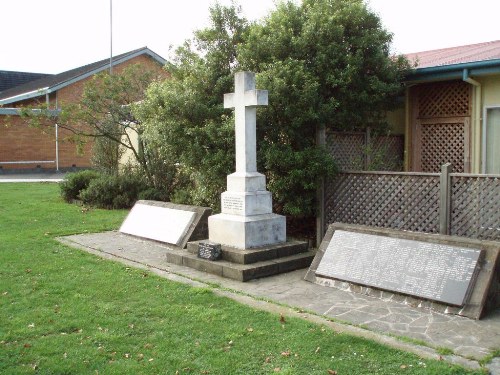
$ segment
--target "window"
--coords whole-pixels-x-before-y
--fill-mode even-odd
[[[500,106],[498,107],[486,107],[485,112],[483,130],[483,173],[494,174],[500,174]]]

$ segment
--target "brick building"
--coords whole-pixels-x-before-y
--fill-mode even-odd
[[[52,110],[58,110],[66,103],[79,101],[85,84],[94,75],[110,68],[110,59],[106,59],[55,75],[39,75],[20,72],[10,72],[0,71],[0,86],[4,88],[0,93],[0,172],[27,170],[67,170],[71,168],[81,168],[90,167],[91,149],[91,142],[87,143],[82,150],[78,150],[75,144],[69,140],[69,132],[56,126],[49,128],[41,129],[29,127],[25,120],[21,118],[19,108],[25,106],[34,107],[37,103],[44,102]],[[112,61],[113,69],[113,74],[119,74],[127,66],[138,64],[164,78],[168,76],[163,67],[167,61],[149,49],[145,47],[140,49],[132,51],[113,57]]]

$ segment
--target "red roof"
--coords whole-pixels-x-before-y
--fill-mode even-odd
[[[490,42],[447,48],[406,54],[406,57],[412,62],[417,62],[417,68],[423,68],[440,66],[474,62],[498,59],[500,59],[500,40]]]

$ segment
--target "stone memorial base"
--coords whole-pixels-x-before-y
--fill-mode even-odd
[[[241,249],[247,249],[282,243],[286,242],[286,217],[272,213],[250,216],[244,216],[223,213],[208,217],[209,235],[210,241],[220,243],[224,245]]]
[[[244,282],[254,279],[270,276],[295,270],[309,267],[316,253],[308,250],[308,243],[301,241],[291,241],[281,244],[261,247],[257,249],[248,249],[244,250],[229,246],[221,246],[222,253],[221,260],[215,261],[204,259],[199,257],[199,244],[206,241],[195,241],[187,243],[187,251],[168,251],[166,255],[167,262],[192,268],[201,271]]]
[[[460,315],[479,320],[486,312],[500,307],[500,243],[491,241],[484,241],[460,237],[402,231],[380,228],[335,223],[330,226],[305,277],[306,280],[322,285],[364,294],[393,301],[398,301],[411,306],[428,308],[443,313]]]

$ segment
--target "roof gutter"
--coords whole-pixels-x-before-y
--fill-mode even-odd
[[[459,79],[463,79],[464,70],[467,70],[467,75],[479,76],[496,73],[500,73],[500,59],[493,59],[495,60],[490,60],[456,64],[422,68],[418,68],[406,77],[406,82],[419,81],[431,81],[436,80]]]
[[[15,116],[21,115],[21,113],[22,109],[18,108],[0,108],[0,115],[4,115]],[[61,110],[48,110],[34,109],[29,110],[34,114],[47,114],[54,117],[60,114]]]

